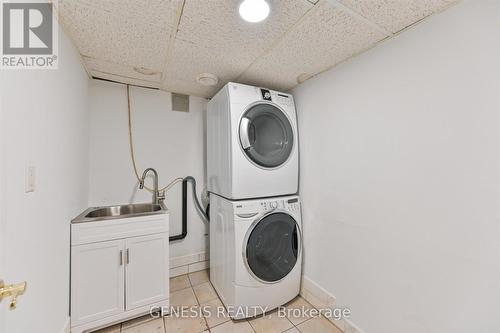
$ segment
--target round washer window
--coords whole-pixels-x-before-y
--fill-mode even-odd
[[[248,265],[253,274],[260,279],[266,282],[275,282],[280,280],[289,274],[295,266],[298,258],[299,247],[298,230],[296,221],[289,215],[284,213],[272,213],[264,218],[255,225],[248,238],[246,246],[246,257]]]
[[[247,156],[255,163],[260,166],[267,168],[272,168],[280,166],[287,161],[292,151],[294,140],[292,127],[286,115],[280,109],[273,105],[266,103],[262,103],[253,106],[245,112],[240,122],[239,132],[241,145]]]

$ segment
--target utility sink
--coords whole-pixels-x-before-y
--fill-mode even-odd
[[[146,203],[141,203],[139,204],[132,204],[111,206],[95,207],[89,208],[72,220],[72,223],[77,223],[98,221],[131,217],[162,214],[166,213],[167,209],[161,205]]]

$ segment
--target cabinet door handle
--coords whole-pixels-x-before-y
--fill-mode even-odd
[[[129,249],[126,249],[126,264],[129,264],[130,262],[130,260]]]
[[[119,253],[119,263],[121,267],[123,264],[123,250],[120,250]]]

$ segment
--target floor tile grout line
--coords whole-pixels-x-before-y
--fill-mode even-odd
[[[194,286],[189,275],[191,274],[189,272],[187,275],[186,273],[190,286],[193,287],[194,287]]]
[[[252,324],[250,320],[247,319],[247,321],[250,326],[255,333],[256,331]]]
[[[189,279],[189,275],[188,273],[188,278],[191,285],[191,290],[192,288],[193,293],[198,304],[198,307],[201,308],[201,303],[199,299],[198,298],[198,297],[195,292],[191,282],[191,279]],[[203,317],[207,330],[209,329],[209,326],[207,321],[205,317],[203,315]]]
[[[195,294],[195,298],[196,298],[199,305],[198,305],[200,309],[201,312],[201,307],[202,305],[193,289],[193,293]],[[209,330],[209,325],[207,320],[205,316],[203,316],[203,317],[207,330]],[[203,332],[206,330],[201,331]]]
[[[246,321],[252,330],[253,331],[255,332],[253,333],[257,333],[257,332],[250,321],[251,320],[246,319]]]
[[[197,294],[196,296],[196,292],[195,292],[193,287],[191,287],[192,290],[196,300],[198,304],[196,305],[201,306],[201,304],[199,300]]]

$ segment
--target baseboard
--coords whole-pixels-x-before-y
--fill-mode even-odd
[[[65,325],[64,324],[62,331],[61,329],[61,333],[70,333],[70,318],[69,316],[66,320]]]
[[[336,297],[327,291],[315,282],[306,276],[302,276],[302,281],[301,285],[300,294],[303,298],[316,308],[319,309],[333,309],[337,307],[336,301]],[[329,320],[344,333],[364,333],[361,329],[354,324],[348,318],[343,318],[339,320],[335,320],[334,318],[326,318]]]
[[[199,252],[193,254],[171,258],[170,259],[170,277],[174,277],[206,269],[209,267],[209,261],[208,255],[204,252]]]

